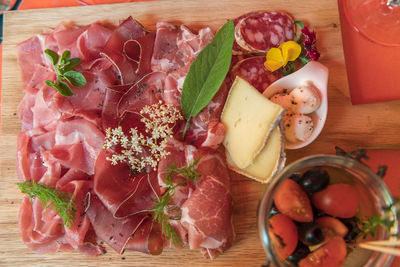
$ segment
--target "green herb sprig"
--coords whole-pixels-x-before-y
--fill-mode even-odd
[[[80,64],[81,60],[78,58],[70,58],[71,54],[70,51],[67,50],[62,53],[61,57],[55,52],[47,48],[44,52],[51,62],[53,64],[55,72],[57,76],[57,80],[55,81],[46,80],[46,83],[48,86],[56,88],[59,92],[61,94],[65,96],[72,96],[73,94],[70,85],[77,87],[83,87],[87,82],[84,76],[80,73],[72,70]]]
[[[192,180],[196,180],[201,175],[196,172],[195,167],[198,162],[198,159],[191,164],[182,169],[180,169],[173,165],[169,168],[166,169],[168,172],[164,182],[168,185],[166,192],[158,199],[154,206],[154,215],[153,220],[159,223],[160,227],[161,225],[162,232],[167,240],[172,240],[173,245],[181,245],[182,241],[179,236],[173,228],[170,223],[170,219],[175,220],[179,220],[181,215],[167,215],[166,212],[171,211],[179,210],[179,208],[173,205],[171,206],[169,205],[177,187],[181,186]],[[172,180],[174,172],[187,178],[178,184],[174,184]]]
[[[369,216],[364,219],[366,220],[361,221],[360,236],[364,237],[365,238],[369,235],[373,237],[374,237],[377,230],[379,226],[383,227],[389,234],[391,230],[394,225],[395,221],[393,215],[393,208],[397,208],[400,204],[400,200],[396,200],[392,205],[388,207],[384,207],[383,210],[384,211],[383,215],[377,216]]]
[[[52,207],[55,212],[57,212],[63,221],[63,225],[70,227],[73,225],[75,217],[76,211],[75,207],[75,203],[72,199],[72,195],[69,193],[61,192],[51,187],[40,184],[30,180],[17,184],[20,189],[22,193],[27,194],[32,201],[34,198],[38,198],[41,202],[42,206],[46,209]]]
[[[224,24],[214,37],[211,43],[206,46],[199,54],[191,65],[188,73],[184,81],[182,91],[181,102],[182,112],[187,121],[183,133],[183,138],[184,138],[190,122],[191,118],[197,115],[212,99],[219,89],[229,70],[232,56],[232,49],[234,38],[234,24],[231,20]]]

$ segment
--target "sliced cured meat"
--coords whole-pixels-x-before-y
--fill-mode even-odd
[[[209,135],[209,131],[213,131],[212,129],[220,119],[220,117],[229,89],[227,85],[227,81],[225,80],[216,94],[207,106],[198,114],[193,118],[187,132],[185,139],[186,142],[199,148],[205,141]],[[218,141],[219,137],[210,144],[208,140],[203,146],[209,146],[207,145],[215,146],[219,145],[214,141]]]
[[[158,255],[162,253],[164,246],[164,241],[161,230],[160,226],[150,218],[147,218],[131,236],[127,243],[126,248],[128,250],[140,251],[141,252],[153,255]]]
[[[26,89],[25,92],[23,99],[21,101],[18,106],[18,115],[21,121],[21,127],[22,131],[29,130],[33,128],[33,120],[34,114],[32,110],[35,104],[36,96],[38,90],[33,88],[31,89]]]
[[[266,88],[272,83],[282,77],[282,73],[278,70],[279,71],[272,72],[268,71],[264,66],[265,58],[264,56],[259,56],[255,57],[252,57],[244,59],[240,61],[232,68],[231,73],[231,79],[234,80],[238,76],[244,79],[257,89],[262,94]]]
[[[53,38],[57,45],[58,50],[53,50],[61,54],[63,51],[68,50],[71,52],[71,56],[72,58],[81,56],[76,42],[79,38],[81,34],[85,32],[88,26],[81,27],[76,25],[59,24],[54,30],[51,34]],[[45,50],[42,50],[42,54],[43,52]]]
[[[151,60],[153,49],[155,34],[153,33],[147,33],[147,34],[136,39],[129,40],[124,43],[123,52],[129,60],[137,62],[138,66],[137,71],[141,77],[151,72]]]
[[[159,161],[157,173],[158,173],[158,183],[163,189],[169,186],[164,182],[167,175],[171,174],[171,181],[174,185],[182,182],[188,178],[173,172],[168,171],[168,169],[174,167],[178,169],[184,168],[195,160],[191,156],[196,150],[193,146],[187,145],[173,138],[169,138],[165,151],[169,153],[169,155]],[[173,195],[171,199],[171,203],[179,207],[186,201],[190,194],[195,188],[194,184],[191,182],[180,186],[175,190]],[[177,225],[178,229],[180,227]]]
[[[67,244],[67,242],[64,238],[63,233],[62,220],[52,209],[44,210],[39,199],[35,199],[32,204],[28,196],[25,196],[20,207],[19,220],[19,226],[22,236],[23,242],[32,250],[37,253],[56,253],[61,247],[61,243]]]
[[[131,17],[128,18],[121,22],[116,28],[108,40],[104,48],[103,52],[107,54],[118,54],[123,51],[123,47],[125,42],[132,39],[136,39],[145,35],[145,31],[142,25],[137,21]]]
[[[108,41],[113,33],[114,29],[111,25],[104,25],[98,22],[89,25],[85,31],[80,35],[76,41],[77,42],[77,46],[79,53],[79,57],[83,61],[91,61],[96,59],[100,57],[100,53],[105,46]]]
[[[24,132],[19,134],[17,142],[17,156],[18,176],[21,181],[28,180],[33,180],[47,185],[54,186],[59,178],[61,173],[61,164],[53,160],[48,151],[54,146],[55,140],[55,131],[48,132],[38,129]]]
[[[144,106],[161,102],[174,105],[179,111],[183,82],[191,64],[202,49],[212,40],[213,34],[209,28],[202,29],[196,34],[183,25],[179,27],[166,23],[158,23],[156,33],[147,33],[137,21],[130,17],[117,26],[96,23],[82,27],[62,24],[19,45],[18,52],[25,89],[25,96],[18,109],[23,131],[18,138],[17,164],[19,180],[32,180],[72,194],[76,205],[76,216],[72,226],[66,228],[58,215],[51,210],[44,210],[38,199],[31,203],[26,197],[21,205],[20,226],[24,242],[33,250],[40,253],[53,253],[60,250],[75,250],[90,256],[98,256],[105,250],[97,241],[103,241],[119,253],[127,249],[157,255],[161,253],[164,247],[183,248],[187,243],[192,248],[200,247],[207,257],[213,258],[230,246],[233,239],[233,230],[231,222],[231,198],[229,190],[229,179],[224,160],[214,149],[218,147],[224,137],[224,128],[219,119],[228,90],[227,80],[206,108],[194,117],[184,143],[173,138],[181,138],[184,121],[179,119],[174,125],[166,147],[167,155],[159,163],[157,172],[148,166],[143,173],[134,173],[128,165],[120,164],[114,165],[106,158],[124,148],[118,146],[103,150],[104,132],[109,128],[113,129],[119,126],[126,132],[133,128],[147,136],[140,112]],[[200,176],[197,181],[191,181],[176,187],[168,205],[177,207],[165,211],[170,218],[170,224],[182,241],[179,245],[166,238],[159,225],[153,218],[154,204],[170,186],[165,182],[167,167],[184,168],[195,161],[199,160],[195,167]],[[46,85],[45,80],[56,80],[53,68],[43,52],[47,47],[60,54],[63,50],[70,50],[73,57],[80,57],[82,62],[76,69],[86,77],[86,85],[79,88],[72,87],[74,95],[68,98],[61,95],[53,88]],[[187,177],[173,173],[171,181],[175,184],[183,182]],[[148,156],[152,148],[144,149],[140,156]]]
[[[232,51],[233,56],[242,55],[248,52],[242,48],[237,44],[236,40],[235,39],[233,44]],[[253,11],[255,12],[250,12],[242,15],[232,20],[234,24],[235,27],[242,19],[248,17],[248,16],[253,15],[259,13],[259,11]]]
[[[92,224],[95,232],[99,239],[106,243],[119,253],[123,253],[128,243],[130,243],[130,249],[134,246],[130,240],[141,227],[148,218],[147,214],[138,214],[122,219],[116,219],[110,211],[105,207],[97,196],[89,193],[89,201],[86,213]],[[133,243],[141,243],[134,247],[140,251],[145,250],[144,247],[146,244],[141,237],[140,240]],[[145,234],[143,230],[140,234],[142,236]],[[148,233],[151,229],[146,228]]]
[[[182,217],[181,221],[183,226],[187,229],[188,235],[189,245],[191,249],[197,248],[201,248],[207,252],[206,256],[212,259],[218,254],[223,252],[232,245],[234,238],[234,233],[232,221],[232,197],[228,188],[215,177],[211,176],[204,176],[201,180],[199,185],[182,207]]]
[[[135,84],[129,88],[129,89],[121,98],[117,106],[118,110],[118,114],[122,117],[123,114],[128,111],[133,112],[138,112],[145,106],[154,104],[161,100],[161,95],[164,85],[165,73],[161,72],[153,72],[148,74]]]
[[[43,53],[44,49],[43,42],[43,36],[35,35],[35,36],[21,43],[16,46],[17,54],[17,59],[21,70],[22,80],[24,87],[31,87],[27,85],[31,82],[31,80],[33,75],[36,71],[37,66],[40,65],[44,66],[46,63],[46,59]]]
[[[232,220],[232,197],[230,191],[230,179],[223,155],[220,153],[207,150],[201,150],[197,152],[195,150],[193,157],[200,157],[200,161],[196,164],[196,171],[202,176],[198,178],[198,186],[191,194],[187,201],[185,201],[181,208],[182,212],[181,223],[188,233],[188,242],[191,249],[196,248],[201,248],[205,256],[212,259],[227,249],[231,246],[235,237]]]
[[[105,150],[102,150],[96,162],[96,166],[94,180],[94,190],[103,203],[111,212],[115,217],[122,218],[131,215],[145,212],[153,208],[154,199],[160,194],[157,178],[157,174],[153,172],[149,174],[133,174],[128,165],[119,164],[117,165],[112,165],[110,161],[105,158],[110,157]],[[118,188],[118,190],[114,190],[114,188]]]
[[[51,155],[59,162],[66,167],[78,169],[90,175],[94,174],[94,165],[98,155],[103,146],[104,135],[95,125],[83,119],[73,119],[75,120],[61,121],[57,124],[55,139],[55,145],[51,151]]]
[[[253,13],[241,19],[235,26],[235,39],[238,45],[243,49],[249,52],[264,53],[272,47],[277,47],[284,42],[293,39],[293,31],[294,31],[292,18],[286,13],[280,12],[265,12]]]
[[[189,70],[190,66],[191,65],[187,65],[175,71],[170,72],[166,78],[165,80],[165,84],[163,92],[163,99],[165,103],[174,105],[178,107],[180,107],[180,101],[184,80]]]
[[[154,71],[163,71],[167,73],[177,69],[181,66],[179,65],[174,58],[176,54],[177,46],[176,42],[178,34],[178,30],[176,26],[172,24],[163,22],[158,22],[156,26],[156,35],[151,63],[152,69]]]
[[[206,138],[204,141],[201,145],[203,147],[208,147],[213,149],[217,149],[223,141],[226,131],[225,132],[225,127],[221,122],[215,121],[211,121],[208,125],[207,133]]]
[[[192,63],[197,55],[208,43],[212,41],[213,34],[209,28],[201,29],[197,35],[192,33],[187,27],[183,26],[179,28],[172,24],[163,22],[159,22],[156,27],[157,27],[156,35],[151,63],[152,69],[154,71],[163,71],[168,73],[179,69],[187,65]]]
[[[75,203],[75,207],[76,211],[75,220],[70,227],[64,227],[65,237],[67,241],[74,249],[78,250],[82,250],[82,252],[86,253],[90,256],[98,256],[104,252],[104,248],[100,245],[97,244],[96,239],[92,240],[91,232],[92,226],[87,215],[85,213],[86,208],[85,205],[85,200],[87,192],[92,190],[93,186],[93,182],[86,180],[73,180],[60,188],[59,190],[63,192],[70,192]]]
[[[96,243],[96,239],[93,236],[91,225],[87,217],[84,213],[85,208],[83,200],[88,190],[93,183],[89,181],[74,181],[61,188],[62,192],[70,192],[76,205],[76,214],[75,221],[71,227],[64,227],[62,220],[59,215],[54,212],[52,208],[44,209],[39,199],[34,199],[32,203],[28,197],[25,197],[21,206],[19,218],[19,224],[22,234],[22,238],[26,245],[34,251],[38,253],[54,253],[60,250],[65,250],[76,249],[84,253],[89,256],[97,256],[104,252],[104,248]]]

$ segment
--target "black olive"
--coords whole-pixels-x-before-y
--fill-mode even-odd
[[[316,219],[320,217],[327,216],[327,214],[322,211],[317,209],[314,205],[312,205],[312,209],[314,217],[314,219]]]
[[[295,264],[296,264],[302,259],[306,257],[310,252],[310,248],[301,242],[298,242],[297,246],[293,254],[288,257],[287,260]]]
[[[354,241],[361,231],[361,230],[359,227],[359,220],[357,217],[354,217],[345,219],[337,218],[348,228],[348,232],[344,238],[344,239],[346,242],[350,242]]]
[[[314,245],[321,243],[324,239],[324,233],[322,228],[318,225],[311,223],[302,223],[304,224],[300,224],[298,230],[299,240],[305,244],[309,246]]]
[[[293,174],[288,178],[291,179],[297,183],[299,183],[302,177],[301,173],[295,173]]]
[[[316,192],[320,191],[329,185],[329,174],[324,170],[319,169],[321,168],[313,168],[304,173],[299,182],[299,183],[308,194],[312,194]]]

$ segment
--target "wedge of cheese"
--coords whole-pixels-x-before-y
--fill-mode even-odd
[[[265,97],[246,81],[237,76],[231,88],[221,116],[221,120],[226,129],[226,135],[223,143],[233,162],[238,168],[243,169],[251,165],[256,157],[263,149],[271,131],[276,128],[284,112],[284,108],[279,105],[274,103]]]
[[[228,152],[227,153],[227,161],[229,168],[239,173],[248,177],[256,180],[260,182],[265,183],[276,174],[283,168],[286,160],[286,156],[284,150],[284,136],[281,132],[280,128],[276,127],[272,132],[269,137],[266,144],[262,150],[257,156],[254,160],[252,164],[247,167],[243,169],[238,168],[232,160]]]

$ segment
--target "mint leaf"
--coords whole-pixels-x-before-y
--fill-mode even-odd
[[[60,81],[59,84],[54,84],[56,85],[52,87],[55,87],[59,92],[59,93],[63,95],[64,96],[72,96],[73,94],[73,93],[70,87],[66,82]]]
[[[59,57],[57,53],[49,49],[46,49],[44,52],[48,58],[52,63],[54,66],[58,63]]]
[[[234,36],[234,26],[233,22],[229,20],[215,35],[212,42],[203,49],[192,64],[186,77],[182,88],[181,105],[183,114],[187,121],[184,131],[183,136],[185,136],[191,117],[196,116],[212,99],[220,87],[229,69],[231,61]]]
[[[68,64],[65,65],[63,69],[66,73],[67,72],[71,70],[80,64],[81,60],[78,58],[73,58],[69,60]]]
[[[64,76],[68,81],[70,83],[74,86],[77,87],[81,87],[85,85],[86,84],[86,80],[84,76],[80,73],[75,71],[68,71],[64,73]]]

